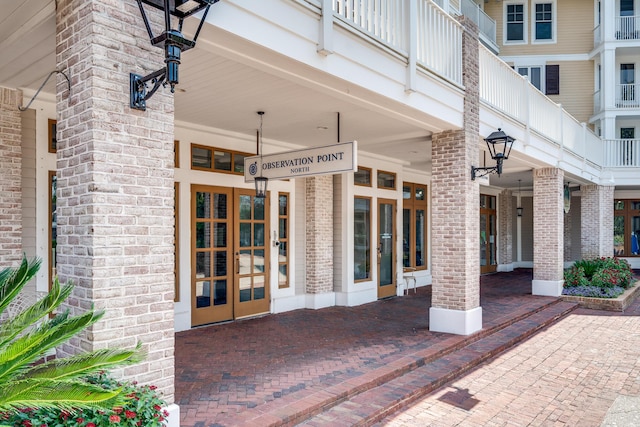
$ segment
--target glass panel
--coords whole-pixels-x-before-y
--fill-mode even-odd
[[[354,174],[354,184],[356,185],[371,186],[371,170],[358,168],[358,169]]]
[[[537,67],[532,67],[531,69],[531,73],[530,82],[539,90],[541,90],[541,68]]]
[[[251,220],[251,196],[247,195],[239,195],[239,218],[242,220]]]
[[[492,196],[487,196],[488,201],[489,205],[489,209],[495,210],[496,208],[496,197]]]
[[[227,280],[215,280],[214,283],[214,305],[223,305],[227,303]]]
[[[481,194],[479,199],[480,203],[480,208],[487,208],[487,196]]]
[[[633,210],[640,210],[640,201],[631,201],[630,204],[631,204],[630,209]]]
[[[481,214],[480,217],[480,266],[487,266],[487,231],[486,233],[488,223],[487,214]]]
[[[279,221],[279,238],[282,239],[286,239],[287,237],[287,219],[285,218],[280,218]]]
[[[207,248],[211,247],[211,223],[197,222],[196,225],[196,248]]]
[[[256,247],[264,246],[264,238],[265,238],[264,234],[265,225],[262,223],[255,223],[254,226],[254,239],[253,246],[258,246]]]
[[[196,278],[206,278],[211,277],[211,252],[196,252]]]
[[[233,171],[239,173],[244,173],[244,162],[245,156],[240,154],[234,154],[233,157],[233,162],[234,166]]]
[[[257,276],[254,276],[254,299],[257,300],[264,299],[265,297],[265,276],[261,275]]]
[[[208,307],[211,306],[210,289],[211,285],[211,281],[196,281],[196,287],[195,291],[196,295],[196,308]]]
[[[393,173],[386,172],[382,171],[378,171],[378,187],[381,188],[395,189],[395,183],[396,175]]]
[[[286,286],[288,281],[287,280],[287,268],[288,268],[287,264],[283,264],[279,266],[279,271],[278,280],[279,286]]]
[[[403,267],[410,267],[411,265],[410,255],[411,253],[410,247],[411,243],[411,220],[410,216],[411,210],[409,209],[403,209]]]
[[[214,225],[215,229],[214,242],[215,247],[219,248],[223,247],[227,247],[227,223],[215,223]]]
[[[227,276],[227,251],[215,251],[214,254],[214,272],[213,277]]]
[[[265,218],[265,208],[264,210],[265,199],[256,197],[254,199],[254,219],[257,220],[264,220]]]
[[[619,256],[624,256],[625,239],[625,235],[624,216],[614,216],[614,255]]]
[[[287,260],[287,242],[280,242],[279,249],[279,262],[286,262]]]
[[[252,277],[244,277],[239,279],[239,301],[242,302],[251,301],[251,287]]]
[[[212,150],[210,149],[195,147],[192,146],[192,167],[201,168],[211,169],[212,163]]]
[[[240,247],[247,247],[251,246],[251,223],[241,223],[239,224],[240,232],[239,241]]]
[[[403,199],[411,199],[411,192],[412,194],[411,186],[409,186],[403,185]]]
[[[254,265],[253,266],[253,273],[264,273],[265,271],[265,256],[264,258],[265,251],[263,250],[255,250],[254,252],[253,261]]]
[[[231,171],[231,153],[216,150],[214,153],[214,169],[227,171]]]
[[[210,210],[211,202],[211,194],[207,192],[208,193],[200,192],[196,192],[196,218],[210,218],[211,216]]]
[[[614,203],[614,209],[617,210],[624,210],[624,201],[620,200],[616,200]]]
[[[355,198],[354,203],[354,280],[370,279],[370,274],[370,199]]]
[[[380,231],[379,241],[380,247],[380,286],[384,286],[393,285],[393,206],[390,204],[381,204],[379,213]]]
[[[252,269],[251,266],[251,251],[249,250],[241,250],[239,256],[239,274],[245,275],[246,274],[251,274]]]
[[[288,215],[288,196],[286,195],[280,195],[279,198],[279,214],[280,216],[284,216]]]
[[[631,255],[640,255],[640,245],[639,247],[640,239],[640,217],[633,217],[632,221],[634,222],[632,226],[634,230],[631,234]]]
[[[219,219],[227,219],[227,194],[214,194],[214,218]]]
[[[489,259],[490,265],[496,265],[496,238],[495,240],[496,232],[496,215],[489,215],[489,224],[490,228],[489,233]]]
[[[426,188],[422,187],[416,187],[415,194],[415,199],[418,200],[425,200],[426,198]]]
[[[426,244],[425,240],[426,220],[426,214],[425,210],[416,210],[416,262],[415,267],[426,266]]]

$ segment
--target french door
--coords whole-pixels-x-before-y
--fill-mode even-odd
[[[268,261],[268,198],[264,199],[256,198],[254,190],[248,190],[209,186],[193,185],[191,194],[192,200],[192,266],[191,270],[192,318],[192,326],[200,325],[251,316],[269,312]]]
[[[493,272],[497,270],[496,244],[497,232],[497,220],[496,197],[482,194],[480,196],[480,270],[481,274]]]
[[[378,298],[384,298],[396,295],[396,240],[395,236],[396,206],[396,201],[388,199],[378,199]]]

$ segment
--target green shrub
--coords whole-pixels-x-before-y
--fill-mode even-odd
[[[596,271],[600,268],[599,263],[599,259],[592,259],[588,260],[584,259],[575,262],[573,267],[582,268],[584,275],[588,281],[591,279]]]
[[[573,266],[564,272],[565,288],[578,288],[593,287],[603,289],[616,288],[627,288],[631,286],[632,282],[633,273],[628,262],[617,258],[604,258],[586,259],[575,262]]]
[[[564,275],[565,287],[572,287],[587,286],[589,285],[589,281],[586,276],[585,271],[583,266],[578,266],[574,265],[569,269],[565,270]]]

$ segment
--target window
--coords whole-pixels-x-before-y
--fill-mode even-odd
[[[389,189],[396,189],[396,174],[394,173],[382,171],[378,171],[377,178],[378,188]]]
[[[418,269],[426,269],[426,249],[427,223],[426,219],[427,209],[427,185],[408,183],[403,183],[403,267],[412,267]]]
[[[621,141],[622,145],[620,152],[620,156],[621,156],[619,164],[623,166],[630,166],[634,164],[634,149],[635,129],[634,127],[626,127],[620,129],[620,138],[629,141]]]
[[[621,100],[624,102],[635,101],[635,64],[620,64],[620,80]]]
[[[633,16],[634,14],[634,0],[620,0],[620,15],[623,16]]]
[[[56,120],[48,119],[48,153],[57,153],[57,124]]]
[[[506,4],[506,42],[525,42],[525,32],[524,25],[525,15],[524,4]]]
[[[640,256],[640,200],[615,200],[614,205],[614,256]]]
[[[174,140],[174,168],[178,168],[180,167],[179,148],[179,142],[178,140]]]
[[[371,199],[364,197],[355,197],[354,202],[354,281],[371,280]]]
[[[554,39],[553,22],[553,3],[539,3],[535,5],[535,23],[534,27],[535,31],[534,36],[534,40],[550,41]]]
[[[537,66],[528,67],[518,67],[517,70],[520,75],[528,77],[531,84],[541,91],[543,90],[542,85],[541,71],[541,67]]]
[[[371,187],[371,169],[359,166],[357,170],[354,175],[354,184],[357,185],[366,186]]]
[[[191,149],[192,164],[192,169],[199,170],[206,170],[214,172],[223,172],[241,175],[244,175],[244,161],[245,157],[252,156],[252,154],[244,153],[192,144]]]
[[[278,216],[279,220],[278,243],[279,241],[278,249],[279,253],[278,262],[279,267],[278,274],[278,288],[289,288],[289,203],[289,193],[279,193],[279,208]]]

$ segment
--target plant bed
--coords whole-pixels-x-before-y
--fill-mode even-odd
[[[583,307],[593,309],[615,311],[622,311],[629,306],[640,293],[640,288],[627,261],[615,258],[608,258],[604,257],[578,261],[569,269],[565,270],[564,275],[565,282],[563,291],[561,296],[563,300],[577,303]]]
[[[565,301],[578,303],[581,307],[590,309],[599,310],[615,311],[622,312],[637,298],[640,293],[640,282],[636,282],[635,285],[630,288],[625,290],[623,294],[615,298],[604,298],[568,295],[562,295],[561,298]]]

